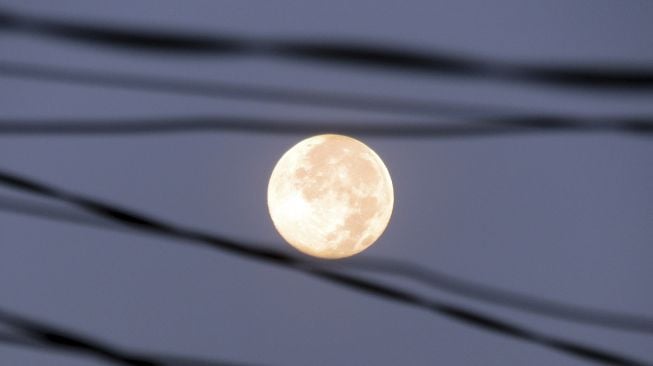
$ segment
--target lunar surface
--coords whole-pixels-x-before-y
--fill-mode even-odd
[[[389,173],[383,162],[375,152],[360,141],[342,135],[319,135],[301,141],[285,153],[277,163],[272,173],[268,187],[268,206],[275,228],[286,241],[301,252],[317,257],[334,259],[346,257],[359,253],[375,242],[385,230],[391,216],[394,200],[393,187]]]

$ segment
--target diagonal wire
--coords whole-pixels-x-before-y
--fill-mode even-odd
[[[18,32],[70,41],[159,54],[267,56],[315,61],[327,64],[344,65],[395,71],[405,71],[423,74],[482,78],[494,80],[527,82],[537,84],[588,89],[639,90],[653,90],[653,70],[649,67],[593,65],[553,65],[508,63],[458,55],[448,52],[438,52],[412,49],[390,45],[368,43],[346,40],[324,40],[258,39],[241,37],[225,34],[193,34],[175,29],[134,28],[122,25],[90,23],[26,15],[0,8],[0,30]]]
[[[653,133],[653,118],[637,118],[591,119],[539,116],[532,116],[473,119],[464,123],[406,123],[382,124],[365,121],[349,121],[341,122],[262,118],[222,115],[207,117],[175,117],[120,119],[66,119],[56,118],[37,120],[0,118],[0,135],[129,135],[194,133],[208,131],[277,134],[299,134],[338,133],[390,138],[442,138],[488,136],[541,133],[570,133],[613,132],[645,135]]]
[[[351,94],[318,92],[306,90],[242,85],[233,83],[192,81],[112,72],[103,72],[11,62],[0,61],[0,76],[115,88],[181,95],[224,98],[295,105],[337,108],[348,110],[379,112],[392,114],[442,118],[443,115],[452,115],[478,122],[489,123],[499,127],[474,126],[462,127],[450,125],[430,126],[403,124],[399,127],[387,126],[355,126],[351,123],[332,124],[336,128],[355,133],[364,133],[380,136],[390,135],[410,137],[424,135],[460,136],[482,134],[520,133],[538,130],[543,131],[563,130],[568,131],[608,130],[636,133],[649,133],[653,131],[651,117],[606,117],[601,119],[563,116],[526,114],[518,109],[443,102],[433,102],[408,99]],[[218,129],[245,130],[249,127],[262,132],[311,132],[310,127],[302,126],[299,122],[279,121],[278,127],[272,128],[267,125],[273,120],[225,116],[232,121],[218,121],[216,117],[198,117],[184,126],[188,129]],[[131,130],[135,132],[149,130],[177,132],[182,126],[172,122],[161,119],[156,121],[141,121],[141,127],[120,125],[114,133]],[[110,127],[89,128],[89,132],[83,132],[81,126],[67,126],[68,130],[75,133],[90,133],[95,130],[99,133],[109,133]],[[47,133],[55,133],[44,125],[34,129]],[[6,130],[19,130],[23,128],[10,122]],[[105,123],[120,123],[116,121],[106,121]]]
[[[643,362],[594,347],[587,346],[555,336],[548,335],[495,317],[425,297],[394,287],[351,275],[330,270],[317,263],[289,255],[279,251],[261,246],[246,244],[166,222],[96,200],[56,188],[33,180],[4,171],[0,171],[0,184],[23,191],[67,202],[86,211],[126,226],[173,238],[186,240],[238,255],[280,266],[360,292],[428,311],[479,328],[545,347],[569,355],[605,364],[618,365],[646,365]]]
[[[343,260],[345,267],[367,271],[392,274],[411,279],[436,289],[479,301],[523,311],[577,323],[604,327],[613,329],[653,334],[653,318],[631,314],[597,309],[558,302],[536,296],[532,296],[460,278],[438,271],[415,264],[386,258],[352,258]]]
[[[398,275],[418,282],[439,290],[468,298],[535,314],[583,324],[598,326],[620,330],[653,334],[653,318],[631,314],[594,309],[586,307],[567,304],[486,285],[460,278],[424,267],[418,264],[384,258],[351,258],[342,260],[344,270],[351,269]],[[13,213],[110,230],[127,230],[125,226],[74,211],[55,207],[51,207],[18,199],[0,196],[0,210]]]
[[[506,114],[515,112],[515,108],[504,108],[467,104],[461,104],[377,96],[363,96],[357,94],[322,92],[301,89],[274,87],[266,87],[214,81],[208,82],[146,76],[127,73],[101,72],[85,69],[45,66],[22,62],[0,61],[0,76],[55,82],[153,92],[167,94],[232,99],[305,106],[337,108],[345,110],[376,112],[401,115],[432,116],[440,116],[444,114],[464,115],[493,114]]]
[[[186,357],[127,351],[88,336],[38,321],[0,309],[0,324],[7,324],[16,330],[10,333],[0,333],[0,343],[40,349],[48,349],[86,354],[112,363],[133,366],[162,366],[166,365],[207,366],[244,366],[249,364],[220,361],[201,360]]]

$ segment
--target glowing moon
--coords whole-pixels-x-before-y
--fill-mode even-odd
[[[384,231],[391,217],[394,201],[392,181],[384,163],[374,151],[360,141],[345,136],[328,134],[311,137],[296,144],[283,155],[274,168],[268,186],[268,207],[275,228],[287,242],[300,251],[313,256],[332,259],[346,257],[359,253],[374,243]]]

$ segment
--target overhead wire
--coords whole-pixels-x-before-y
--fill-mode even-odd
[[[328,133],[338,133],[363,136],[398,139],[405,138],[420,139],[495,136],[547,133],[620,133],[644,136],[653,135],[653,118],[621,117],[623,118],[587,119],[569,117],[525,116],[518,116],[495,118],[467,118],[455,123],[442,123],[437,120],[418,122],[377,122],[364,120],[336,121],[317,120],[309,119],[245,117],[241,115],[214,115],[195,117],[191,116],[105,119],[91,118],[58,118],[32,119],[0,118],[0,135],[21,136],[65,136],[182,134],[206,132],[238,133],[276,135],[294,135]]]
[[[336,108],[346,110],[402,115],[423,116],[461,115],[470,116],[520,113],[516,108],[505,108],[467,103],[455,103],[382,96],[361,95],[352,93],[328,92],[296,88],[253,85],[232,82],[188,80],[176,78],[151,76],[133,73],[98,71],[89,69],[55,66],[46,66],[32,63],[5,61],[0,61],[0,76],[13,78],[121,89],[187,96],[231,99],[247,101],[315,107]]]
[[[629,67],[516,65],[470,58],[344,41],[249,40],[232,36],[178,35],[162,30],[128,28],[111,25],[97,25],[20,15],[0,9],[0,29],[122,48],[181,54],[269,55],[347,65],[464,77],[474,77],[585,89],[624,90],[653,90],[653,70]],[[71,203],[87,211],[123,225],[168,236],[204,243],[240,255],[279,265],[334,283],[383,298],[433,311],[449,318],[537,344],[575,356],[608,364],[641,365],[639,361],[544,334],[485,315],[361,278],[333,271],[266,248],[258,248],[164,222],[7,173],[0,172],[0,182],[9,186]],[[501,108],[470,106],[380,97],[371,97],[211,82],[195,82],[113,73],[105,73],[5,62],[0,62],[0,76],[16,77],[202,96],[213,96],[269,102],[428,116],[443,114],[468,115],[479,113],[506,113]],[[547,131],[616,131],[642,134],[653,131],[649,118],[619,118],[610,122],[554,116],[504,116],[500,118],[479,119],[483,124],[465,125],[421,125],[383,126],[346,122],[328,127],[339,131],[385,137],[411,137],[468,136]],[[187,118],[180,122],[144,120],[96,121],[93,126],[77,121],[0,121],[0,134],[108,134],[185,132],[203,130],[280,133],[297,133],[318,132],[312,127],[296,122],[229,116]],[[515,302],[514,293],[474,286],[432,271],[410,271],[401,263],[390,261],[360,261],[352,265],[364,270],[395,272],[462,294],[476,293],[478,298],[497,303],[510,304],[528,311],[552,314],[557,312],[560,317],[590,323],[619,324],[621,314],[596,312],[584,317],[582,312],[552,303],[538,309],[542,302],[525,296]],[[627,328],[632,328],[641,319],[629,318]],[[101,354],[105,349],[89,350]],[[77,348],[88,348],[81,342]]]
[[[435,289],[474,300],[505,307],[555,319],[616,330],[653,334],[653,317],[603,310],[564,303],[483,284],[431,269],[417,263],[379,257],[351,258],[341,260],[342,266],[334,263],[333,267],[345,270],[360,270],[374,273],[398,275]],[[87,226],[116,231],[129,230],[129,228],[101,218],[76,211],[13,198],[0,196],[0,211]]]
[[[6,9],[0,9],[0,30],[17,32],[51,38],[129,50],[162,54],[204,56],[209,55],[232,56],[270,56],[371,69],[380,69],[388,71],[400,71],[431,75],[442,75],[503,81],[522,82],[533,84],[596,91],[600,90],[621,91],[653,91],[653,68],[630,65],[602,65],[594,63],[565,65],[561,64],[531,64],[503,62],[494,60],[485,60],[479,57],[457,55],[453,52],[413,49],[380,43],[346,40],[319,40],[241,37],[223,33],[193,33],[179,29],[137,27],[96,22],[73,21],[48,17],[28,15]]]
[[[363,293],[402,304],[429,311],[456,321],[499,334],[535,344],[569,355],[605,364],[618,365],[646,365],[642,361],[598,348],[587,346],[555,336],[548,335],[502,319],[424,296],[396,287],[353,275],[331,270],[327,266],[260,245],[247,244],[164,221],[71,192],[5,171],[0,171],[0,184],[19,190],[69,203],[85,211],[126,226],[176,239],[180,239],[204,245],[232,254],[276,265]]]
[[[211,360],[204,360],[183,356],[136,352],[117,347],[93,337],[35,320],[0,308],[0,324],[10,328],[11,332],[0,332],[0,344],[5,344],[40,349],[54,350],[82,355],[92,356],[102,360],[121,365],[134,366],[249,366],[253,364]]]

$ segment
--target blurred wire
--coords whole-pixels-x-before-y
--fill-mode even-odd
[[[66,191],[0,170],[0,184],[22,191],[55,199],[69,203],[86,211],[126,226],[173,238],[186,240],[245,257],[277,265],[355,290],[388,300],[420,308],[475,327],[536,344],[573,356],[606,364],[619,365],[645,365],[642,362],[593,347],[585,346],[553,336],[547,335],[494,317],[428,298],[394,287],[351,275],[326,269],[327,265],[292,256],[285,253],[258,245],[246,244],[196,230],[164,222],[160,220]]]
[[[461,57],[349,42],[320,42],[281,40],[265,41],[226,36],[178,35],[176,31],[131,29],[71,22],[24,16],[2,11],[0,15],[0,28],[75,41],[148,51],[193,54],[269,55],[351,65],[458,76],[533,82],[561,86],[633,90],[653,88],[653,70],[622,67],[576,66],[544,66],[512,65]],[[200,242],[245,256],[278,264],[340,285],[388,299],[427,309],[459,321],[538,344],[579,357],[609,364],[642,365],[639,362],[535,332],[497,319],[366,280],[317,267],[310,262],[267,249],[243,245],[226,239],[168,224],[102,203],[5,173],[0,172],[0,181],[12,187],[66,201],[93,213],[128,226],[164,235]],[[90,84],[199,95],[250,99],[254,100],[415,114],[467,113],[475,111],[465,106],[459,106],[383,98],[367,99],[356,96],[310,93],[298,90],[246,87],[230,84],[192,83],[113,74],[105,75],[63,70],[45,70],[30,66],[5,63],[0,66],[0,74]],[[650,331],[650,321],[631,316],[570,307],[501,290],[488,288],[394,261],[371,260],[350,262],[354,268],[400,274],[452,292],[529,311],[562,317],[570,320],[623,328]],[[60,122],[55,126],[43,121],[0,121],[0,133],[19,134],[92,134],[182,132],[197,130],[221,130],[250,132],[297,133],[322,131],[302,124],[258,119],[226,117],[188,119],[179,123],[171,121],[99,121],[92,126],[79,122]],[[592,125],[584,121],[543,117],[517,117],[512,119],[484,120],[491,125],[389,126],[357,126],[353,124],[333,124],[330,130],[379,136],[418,137],[483,135],[545,131],[597,131],[652,132],[651,122],[647,119],[627,119]],[[28,338],[0,334],[0,342],[66,349],[91,354],[115,362],[130,365],[157,365],[166,363],[154,357],[116,351],[113,347],[14,315],[0,310],[0,320],[19,328]],[[32,207],[23,212],[33,214],[39,212]],[[188,365],[209,362],[187,361]],[[73,221],[79,219],[72,215],[68,220]],[[42,214],[50,217],[54,212]]]
[[[483,125],[450,125],[417,124],[358,126],[353,123],[339,123],[324,122],[323,126],[332,126],[328,130],[381,136],[417,137],[486,135],[552,131],[617,131],[642,134],[653,132],[652,117],[612,117],[603,119],[544,115],[524,114],[517,109],[462,104],[430,102],[396,98],[313,92],[304,90],[249,86],[226,83],[188,81],[124,74],[98,72],[0,61],[0,75],[58,82],[66,82],[105,87],[111,87],[198,96],[231,98],[266,102],[339,108],[353,110],[428,116],[454,115]],[[74,133],[81,134],[104,133],[135,133],[176,132],[211,129],[275,133],[295,133],[318,132],[326,128],[313,128],[299,122],[280,121],[232,116],[224,117],[200,117],[181,122],[168,121],[164,119],[127,122],[123,121],[99,121],[99,126],[84,126],[76,122],[63,123],[60,127],[47,126],[45,122],[33,121],[28,125],[20,126],[23,122],[5,120],[3,133],[38,134]]]
[[[247,364],[218,361],[201,360],[178,356],[159,355],[133,352],[122,350],[99,340],[58,327],[34,320],[0,309],[0,324],[4,324],[14,329],[12,333],[0,333],[0,343],[9,344],[26,347],[48,349],[85,354],[113,363],[132,366],[184,365],[189,366],[243,366]]]
[[[361,270],[401,276],[421,283],[436,289],[471,299],[540,315],[578,323],[604,327],[619,330],[638,332],[653,334],[653,318],[617,312],[594,309],[586,307],[566,304],[523,294],[466,280],[424,267],[418,264],[383,258],[347,258],[334,265],[335,269],[342,263],[342,270]],[[42,205],[13,198],[0,196],[0,211],[8,212],[75,224],[95,227],[110,230],[130,230],[126,227],[94,216],[84,214],[76,211]]]
[[[366,121],[355,121],[339,122],[327,121],[257,118],[224,115],[208,117],[174,117],[123,119],[57,119],[33,120],[0,118],[0,135],[110,135],[141,134],[194,133],[208,131],[277,134],[305,134],[338,133],[390,138],[439,138],[472,137],[539,133],[580,133],[603,132],[638,134],[642,135],[653,134],[653,118],[632,118],[594,119],[536,116],[468,119],[460,123],[377,123]]]
[[[53,219],[59,221],[73,223],[75,224],[115,230],[121,229],[122,227],[109,221],[87,214],[82,213],[77,210],[63,208],[25,200],[8,196],[0,195],[0,211],[10,212],[18,214],[44,218],[45,219]]]
[[[527,295],[459,278],[412,263],[383,258],[352,258],[343,260],[344,268],[350,268],[397,275],[411,279],[431,287],[461,296],[480,301],[513,309],[573,322],[622,330],[653,334],[653,318],[618,312],[602,310],[562,303],[539,297]]]
[[[424,101],[391,97],[363,96],[355,94],[320,92],[307,90],[273,87],[251,86],[236,83],[192,81],[122,73],[93,71],[80,69],[46,66],[18,62],[0,61],[0,76],[44,81],[70,83],[85,85],[126,89],[179,95],[224,98],[305,106],[338,108],[348,110],[378,112],[403,115],[432,116],[441,116],[445,114],[463,115],[468,116],[472,115],[505,114],[519,112],[512,108],[504,108],[445,102]]]
[[[394,46],[350,41],[328,40],[322,41],[279,39],[255,39],[222,34],[193,34],[175,29],[134,28],[121,25],[102,24],[23,15],[12,11],[0,9],[0,30],[18,32],[64,40],[138,51],[187,55],[226,55],[271,56],[361,67],[460,77],[473,77],[495,80],[527,82],[562,87],[583,88],[593,90],[602,89],[625,90],[653,90],[653,69],[640,67],[593,65],[531,65],[485,60],[471,57],[455,55],[449,52],[434,52],[417,50]]]

